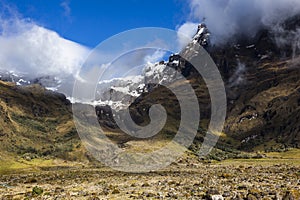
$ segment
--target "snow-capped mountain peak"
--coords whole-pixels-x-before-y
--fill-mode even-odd
[[[168,61],[162,61],[158,63],[146,63],[140,75],[119,77],[113,78],[109,80],[102,80],[98,82],[95,99],[91,100],[83,100],[70,97],[72,92],[72,82],[74,82],[74,77],[62,79],[60,78],[49,76],[43,76],[34,78],[30,78],[23,74],[18,74],[14,72],[0,72],[0,80],[15,82],[18,85],[40,84],[49,90],[61,92],[68,96],[71,102],[77,102],[94,105],[94,106],[101,105],[107,105],[116,110],[123,109],[127,107],[144,92],[148,92],[157,84],[163,85],[177,79],[179,77],[183,74],[183,69],[185,64],[179,54],[174,54],[170,56]],[[210,34],[205,24],[199,24],[197,32],[193,38],[192,44],[196,42],[205,47],[209,45],[209,40]]]

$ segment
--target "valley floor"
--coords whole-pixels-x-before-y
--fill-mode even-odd
[[[78,164],[62,162],[57,162],[57,166],[42,167],[38,169],[21,171],[12,171],[4,173],[0,176],[0,199],[114,199],[211,199],[217,195],[221,195],[226,199],[300,199],[300,150],[294,150],[290,152],[280,153],[269,153],[267,158],[261,159],[229,160],[204,164],[199,162],[194,158],[186,157],[173,164],[166,169],[156,172],[141,174],[133,174],[114,171],[108,168],[99,166],[92,167],[85,164]]]

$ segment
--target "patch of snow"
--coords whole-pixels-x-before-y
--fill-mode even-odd
[[[113,89],[113,90],[127,94],[129,94],[131,92],[129,86],[123,87],[118,87],[112,86],[111,89]]]
[[[58,89],[57,87],[45,87],[47,90],[54,91],[54,92],[59,90]]]
[[[115,82],[125,82],[138,83],[142,81],[140,80],[144,78],[143,77],[142,75],[138,75],[136,76],[130,76],[118,78],[114,78],[109,80],[103,80],[98,83],[98,84],[102,85],[100,84],[105,84]]]
[[[94,106],[94,107],[99,106],[105,106],[107,105],[111,107],[112,109],[117,110],[125,109],[128,105],[124,104],[122,101],[118,101],[104,100],[105,101],[99,100],[92,100],[94,101],[82,100],[76,99],[73,97],[67,97],[67,98],[72,104],[77,103],[79,103]]]
[[[178,66],[179,64],[179,60],[174,60],[172,63]]]
[[[30,84],[30,81],[27,81],[21,78],[22,79],[19,79],[16,83],[16,85],[21,86],[22,85],[26,85]]]
[[[251,136],[250,136],[242,140],[241,143],[246,143],[253,139],[257,138],[259,136],[257,135],[253,135]]]
[[[269,56],[267,55],[262,55],[260,59],[261,60],[263,60],[269,58]]]
[[[250,49],[255,47],[254,43],[253,45],[246,46],[247,49]]]
[[[255,113],[249,116],[244,117],[239,120],[239,123],[241,123],[246,120],[252,121],[253,120],[257,118],[259,116],[257,115],[259,114]]]
[[[238,45],[234,45],[234,49],[235,47],[238,51],[240,48],[240,44],[236,44]]]

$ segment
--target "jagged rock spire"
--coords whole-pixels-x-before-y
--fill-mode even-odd
[[[210,33],[205,23],[203,22],[204,23],[200,23],[198,26],[197,32],[193,38],[193,42],[195,43],[197,42],[202,46],[205,48],[209,46],[210,44]]]

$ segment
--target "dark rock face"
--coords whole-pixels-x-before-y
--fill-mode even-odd
[[[299,147],[300,143],[299,124],[298,120],[300,116],[298,108],[298,99],[300,98],[298,90],[300,84],[299,80],[300,74],[298,59],[290,53],[291,46],[280,47],[276,46],[273,32],[261,31],[252,41],[253,45],[241,46],[231,48],[222,56],[219,51],[211,53],[215,57],[220,68],[224,76],[224,81],[227,82],[228,106],[228,111],[225,129],[226,134],[236,139],[242,143],[238,147],[244,150],[250,150],[257,146],[262,146],[266,150],[274,150],[279,148],[294,147]],[[232,78],[239,79],[238,84],[232,84]],[[242,62],[244,66],[244,70],[242,73],[239,67]],[[238,66],[236,67],[228,68],[228,62],[232,66]]]
[[[262,30],[254,38],[247,40],[240,39],[237,43],[220,47],[211,47],[208,50],[221,72],[226,86],[228,105],[227,119],[225,124],[224,131],[228,137],[234,139],[237,143],[236,148],[250,151],[254,148],[260,146],[267,151],[290,147],[300,147],[300,110],[298,109],[300,104],[300,78],[300,63],[298,57],[290,53],[292,46],[280,47],[274,38],[276,36],[272,31]],[[202,79],[188,63],[184,61],[180,55],[185,54],[184,50],[180,54],[171,56],[167,65],[178,70],[187,77],[195,90],[198,97],[201,110],[201,119],[209,121],[210,115],[210,101],[207,89]],[[142,107],[151,101],[164,102],[170,102],[173,100],[166,95],[165,96],[162,87],[156,87],[151,93],[143,95],[131,105],[136,108]],[[299,26],[299,21],[292,20],[291,22],[286,22],[285,26],[292,30]],[[169,115],[174,118],[179,113],[174,109]],[[206,129],[203,123],[201,129]],[[186,69],[188,69],[188,73],[184,74]],[[140,117],[145,117],[145,115],[140,115]]]
[[[96,109],[96,114],[98,118],[99,123],[103,126],[108,128],[117,129],[118,127],[114,119],[111,107],[107,105],[105,106],[96,106],[95,111]]]

